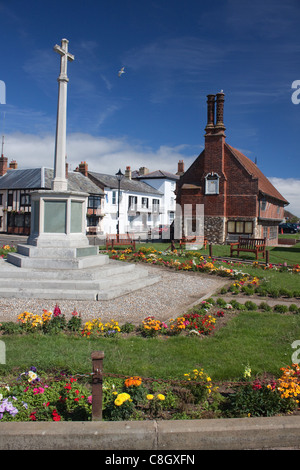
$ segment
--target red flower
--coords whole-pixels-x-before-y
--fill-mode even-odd
[[[35,417],[36,412],[31,412],[30,417],[29,415],[30,420],[35,421],[36,421],[36,415]]]
[[[53,419],[52,417],[53,421],[60,421],[61,419],[60,415],[58,414],[56,409],[54,409],[52,413]]]

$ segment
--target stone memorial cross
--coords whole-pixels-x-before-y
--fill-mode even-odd
[[[67,184],[65,164],[66,152],[66,128],[67,106],[67,84],[69,80],[67,76],[67,61],[74,61],[74,56],[68,52],[68,45],[69,41],[66,39],[62,39],[61,46],[57,45],[54,46],[54,51],[58,53],[61,57],[60,68],[60,74],[57,80],[59,84],[58,101],[57,113],[56,136],[55,151],[54,174],[54,178],[52,181],[52,190],[57,191],[67,191]]]

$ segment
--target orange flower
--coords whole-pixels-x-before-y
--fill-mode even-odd
[[[142,381],[143,380],[139,377],[135,376],[133,377],[129,377],[131,378],[126,379],[124,383],[126,387],[136,386],[136,387],[141,385]]]

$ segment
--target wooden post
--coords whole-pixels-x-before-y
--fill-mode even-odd
[[[209,256],[212,257],[212,244],[209,244]]]
[[[269,250],[266,249],[266,265],[270,264],[269,263]]]
[[[91,353],[92,363],[92,420],[102,420],[102,387],[103,379],[102,381],[103,373],[103,365],[104,351],[95,351]]]

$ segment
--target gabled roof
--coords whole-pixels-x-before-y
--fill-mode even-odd
[[[279,192],[272,184],[268,179],[261,171],[254,162],[253,162],[247,157],[239,151],[226,143],[226,147],[229,149],[232,154],[240,163],[246,170],[250,174],[254,177],[258,179],[258,189],[262,194],[267,195],[284,202],[286,205],[288,202]]]
[[[25,169],[9,169],[6,174],[0,177],[0,189],[25,189],[29,190],[46,189],[51,189],[51,182],[53,178],[54,171],[50,168],[40,167],[41,168]],[[85,192],[91,194],[104,194],[100,188],[88,178],[78,172],[69,172],[67,180],[68,182],[68,190],[73,191]]]
[[[133,192],[150,193],[148,194],[162,195],[162,193],[145,182],[133,179],[130,179],[124,176],[120,183],[120,189],[124,191]],[[93,179],[98,181],[103,187],[114,189],[118,189],[118,181],[116,176],[93,172],[87,172]]]
[[[139,174],[139,171],[136,171],[132,172],[132,178],[143,179],[165,179],[179,180],[179,175],[173,174],[169,172],[158,170],[145,174]]]

